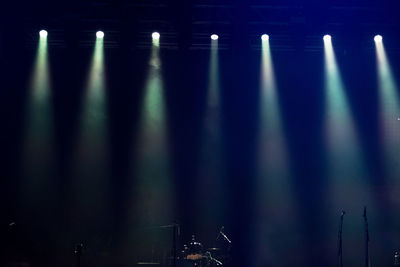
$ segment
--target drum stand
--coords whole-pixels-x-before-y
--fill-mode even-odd
[[[83,244],[79,244],[77,245],[76,246],[75,251],[74,251],[76,255],[76,259],[77,265],[75,266],[80,267],[81,267],[81,257],[83,248]]]

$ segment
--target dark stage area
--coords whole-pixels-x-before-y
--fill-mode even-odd
[[[227,266],[237,267],[296,266],[396,266],[395,254],[400,251],[400,29],[399,4],[394,1],[309,1],[143,0],[85,0],[81,1],[6,1],[0,5],[0,265],[10,267],[126,267],[130,266],[201,267]]]

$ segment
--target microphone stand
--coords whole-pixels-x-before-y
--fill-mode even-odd
[[[340,218],[339,230],[338,235],[338,266],[341,267],[343,266],[343,262],[342,243],[342,237],[343,221],[345,213],[345,211],[342,211]]]
[[[79,244],[77,245],[76,246],[75,251],[77,263],[77,267],[81,267],[81,257],[83,248],[83,244]]]
[[[181,235],[180,234],[179,224],[175,221],[173,224],[173,267],[176,267],[177,261],[177,235]]]
[[[363,213],[365,228],[365,267],[369,267],[369,242],[370,240],[369,235],[368,224],[367,213],[367,209],[365,205],[364,208],[364,215]]]

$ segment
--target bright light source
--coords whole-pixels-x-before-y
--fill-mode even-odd
[[[265,34],[264,33],[261,37],[262,41],[266,41],[269,40],[269,35]]]
[[[47,37],[48,33],[46,30],[41,30],[39,33],[40,37],[45,38]]]
[[[331,40],[331,36],[329,35],[324,35],[323,40],[326,42],[330,42]]]
[[[152,35],[152,39],[155,40],[159,40],[160,38],[160,34],[157,32],[153,32]]]
[[[104,32],[100,31],[97,31],[96,36],[96,37],[100,39],[104,38]]]
[[[217,36],[219,35],[213,34],[211,36],[212,41],[213,40],[218,40],[219,37]]]
[[[374,41],[377,42],[382,42],[383,39],[381,35],[377,35],[374,37]]]

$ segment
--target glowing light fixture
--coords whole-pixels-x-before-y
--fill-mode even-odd
[[[323,39],[325,43],[326,42],[330,42],[331,40],[331,36],[329,35],[324,35]]]
[[[377,35],[374,37],[374,41],[377,42],[382,42],[383,39],[381,35]]]
[[[48,36],[48,32],[45,30],[41,30],[39,33],[40,37],[45,38]]]
[[[269,40],[269,35],[265,34],[264,33],[261,37],[262,41],[266,41]]]
[[[152,35],[152,39],[155,40],[159,40],[160,38],[160,34],[157,32],[153,32]]]
[[[96,36],[96,37],[100,39],[104,38],[104,32],[100,31],[97,31]]]
[[[212,40],[218,40],[219,36],[216,34],[212,34],[211,37]]]

